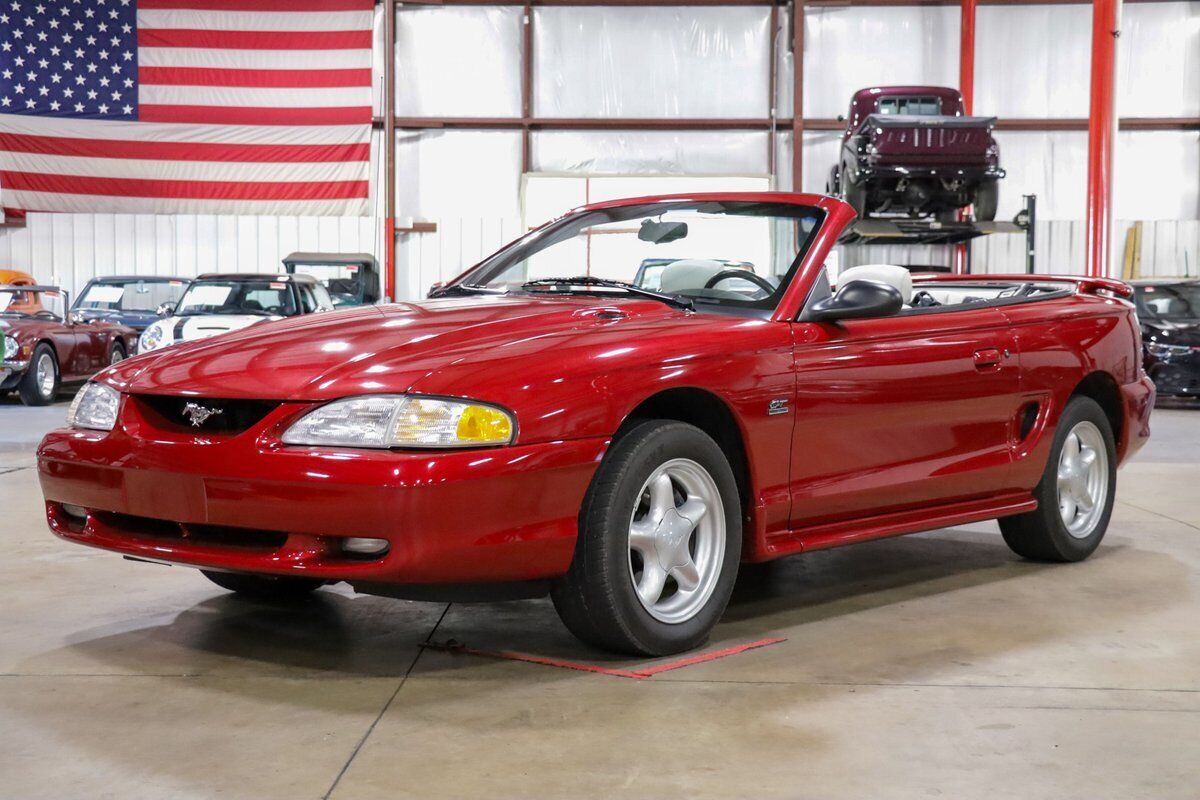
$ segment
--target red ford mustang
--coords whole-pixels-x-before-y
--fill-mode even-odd
[[[194,566],[227,590],[294,599],[327,582],[347,581],[360,591],[410,598],[469,599],[550,594],[565,624],[582,639],[613,650],[657,656],[702,644],[726,606],[739,565],[858,541],[996,518],[1010,547],[1024,557],[1056,561],[1082,560],[1098,546],[1112,513],[1116,468],[1147,439],[1153,388],[1141,368],[1139,334],[1127,285],[1110,280],[1044,276],[915,278],[899,267],[876,264],[828,274],[824,259],[854,212],[838,200],[801,194],[757,193],[639,198],[579,208],[520,238],[422,301],[279,321],[128,360],[101,373],[75,400],[67,427],[48,434],[38,452],[49,527],[63,538],[141,559]],[[651,287],[634,281],[640,264],[667,260]]]

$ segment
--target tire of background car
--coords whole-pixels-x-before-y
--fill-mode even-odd
[[[1059,562],[1073,562],[1085,559],[1097,548],[1105,534],[1113,508],[1116,483],[1116,458],[1114,438],[1109,420],[1099,405],[1090,398],[1075,396],[1068,402],[1058,424],[1046,468],[1033,494],[1040,505],[1035,511],[1000,519],[1000,527],[1006,543],[1017,554],[1032,560]]]
[[[53,350],[47,343],[41,343],[35,347],[27,370],[18,385],[18,393],[25,406],[45,406],[53,403],[59,390],[61,377],[58,363]]]
[[[239,594],[258,599],[274,601],[297,601],[305,598],[325,582],[318,579],[281,576],[260,575],[200,570],[205,577],[220,587]]]
[[[830,196],[836,197],[840,196],[840,180],[838,168],[836,166],[831,168],[829,176],[826,183],[825,193]]]
[[[127,355],[124,345],[119,341],[114,341],[114,342],[110,351],[109,364],[115,364],[125,359]]]
[[[841,183],[841,189],[842,199],[854,209],[859,219],[866,219],[867,191],[865,184],[855,181],[848,177],[843,176]]]
[[[575,552],[568,573],[553,584],[551,594],[556,610],[569,630],[585,642],[615,652],[656,657],[688,650],[704,643],[727,605],[738,571],[742,538],[740,498],[729,462],[715,441],[695,426],[675,421],[655,420],[641,423],[618,439],[599,467],[581,507]]]
[[[996,216],[998,204],[998,180],[984,180],[978,185],[973,203],[975,221],[993,221]]]

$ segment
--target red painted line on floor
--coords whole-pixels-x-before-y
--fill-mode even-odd
[[[509,651],[495,651],[483,650],[460,644],[451,639],[444,643],[428,642],[420,646],[455,653],[462,653],[484,657],[504,659],[566,669],[640,680],[650,678],[660,673],[712,661],[785,641],[785,638],[766,638],[756,641],[649,666],[631,670],[605,667],[593,664]]]

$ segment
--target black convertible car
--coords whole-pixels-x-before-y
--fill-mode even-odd
[[[1164,279],[1134,280],[1136,306],[1142,329],[1146,371],[1155,384],[1160,397],[1200,397],[1200,279]]]

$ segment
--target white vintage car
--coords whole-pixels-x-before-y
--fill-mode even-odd
[[[160,349],[182,342],[199,340],[264,322],[299,315],[333,310],[333,304],[327,289],[315,278],[305,275],[253,274],[206,274],[198,277],[173,307],[159,308],[163,318],[150,325],[141,335],[138,345],[139,354]]]

